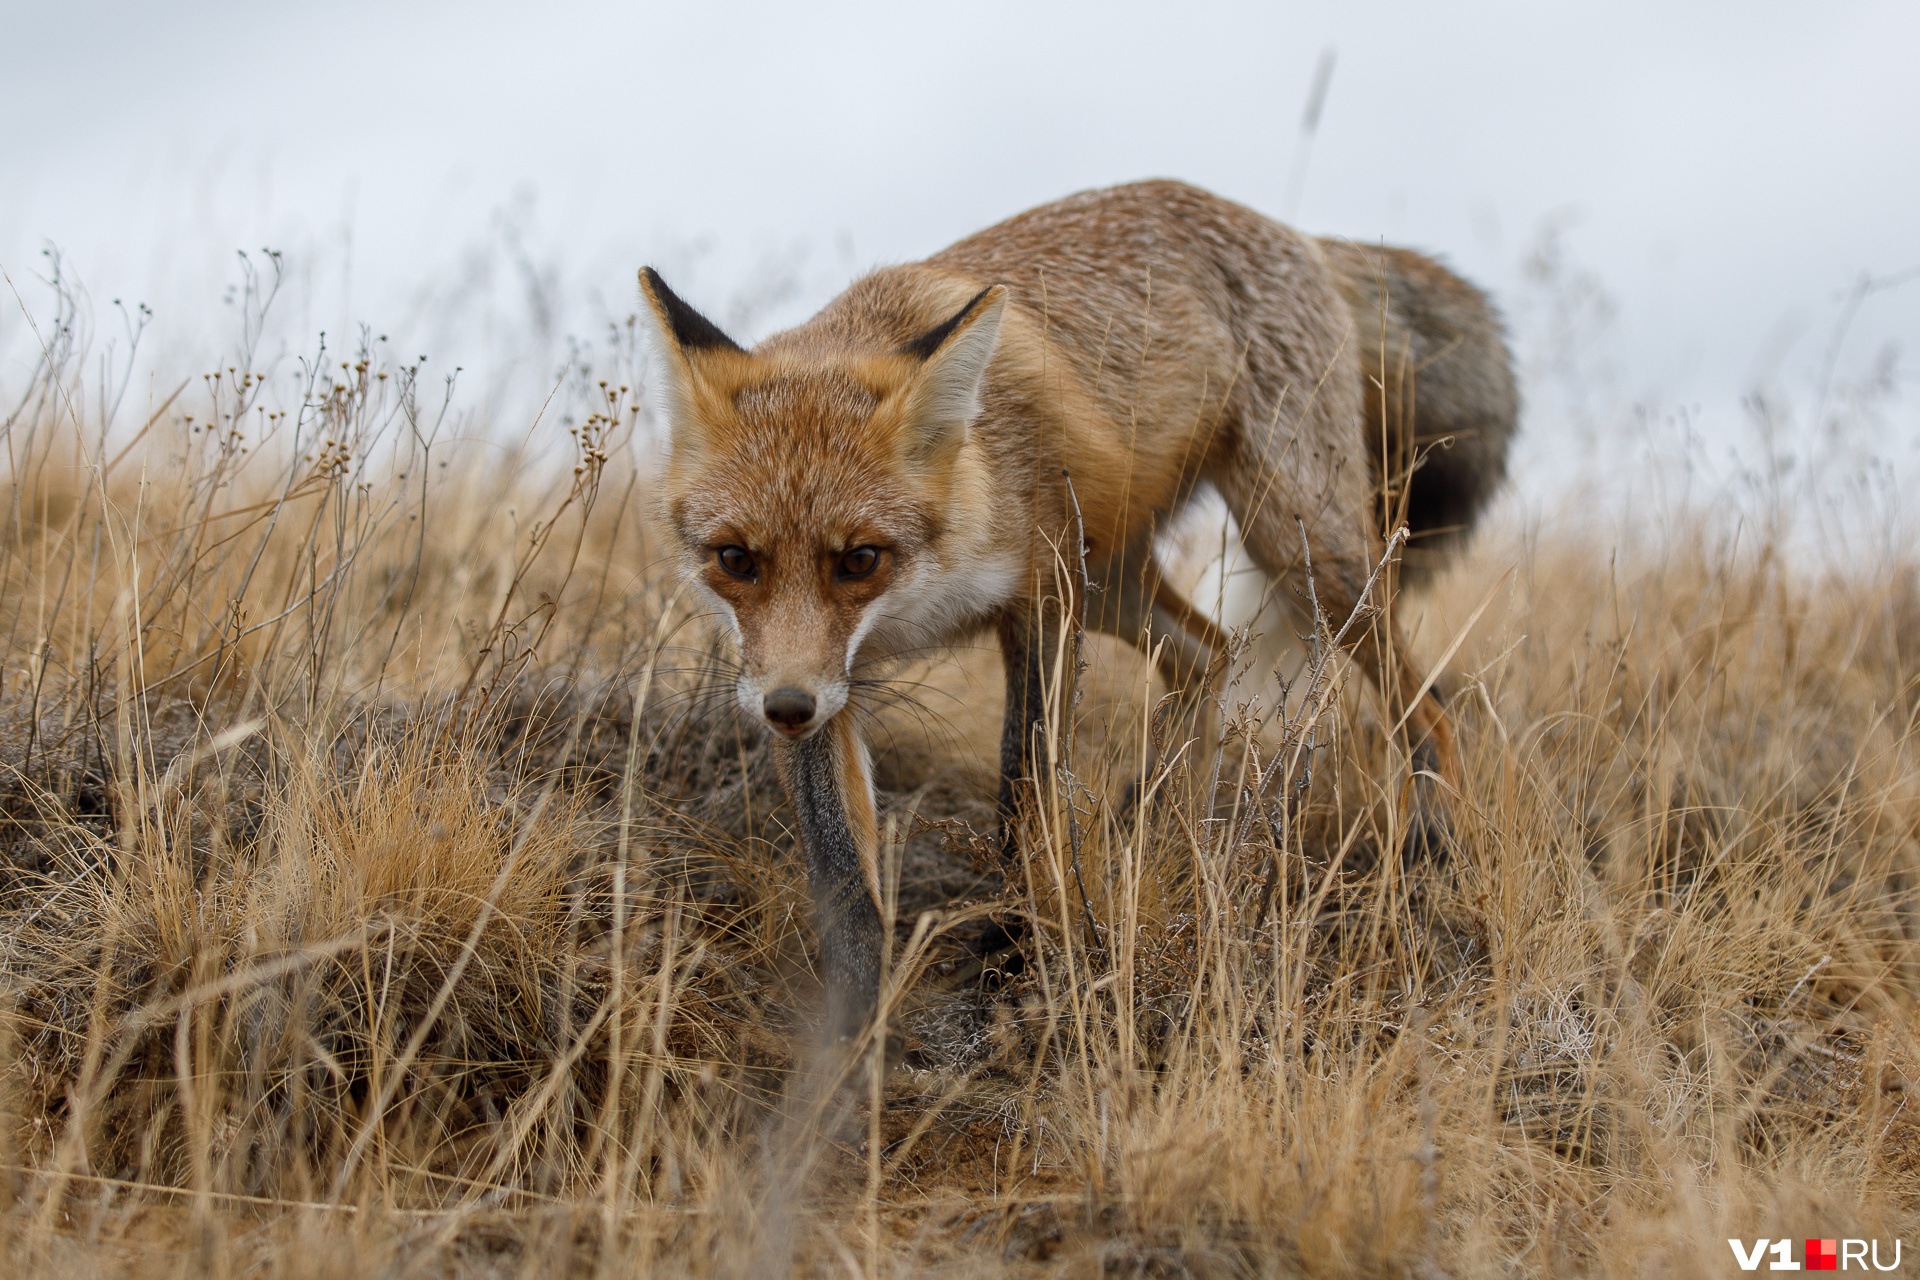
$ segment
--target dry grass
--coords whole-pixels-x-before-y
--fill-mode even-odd
[[[1239,715],[1211,817],[1169,781],[1143,806],[1126,803],[1157,723],[1155,689],[1134,655],[1098,647],[1083,687],[1076,764],[1033,833],[1029,876],[1004,885],[984,866],[999,688],[991,653],[904,672],[882,768],[896,889],[893,1023],[908,1042],[879,1107],[816,1060],[805,885],[762,742],[734,718],[697,621],[650,568],[631,371],[563,386],[537,433],[575,432],[568,463],[476,439],[379,345],[291,370],[233,365],[109,432],[113,392],[79,376],[79,352],[49,321],[45,358],[8,422],[0,758],[5,763],[0,928],[0,1246],[12,1275],[706,1274],[1693,1275],[1728,1270],[1728,1236],[1910,1236],[1920,1202],[1920,1024],[1920,781],[1920,562],[1902,552],[1865,567],[1788,555],[1777,524],[1665,509],[1618,538],[1578,525],[1490,535],[1412,611],[1431,663],[1487,604],[1450,665],[1467,766],[1450,866],[1400,867],[1404,751],[1335,663],[1295,681],[1290,724],[1254,707]],[[1035,926],[1019,974],[979,974],[963,938],[986,909],[1027,912]]]

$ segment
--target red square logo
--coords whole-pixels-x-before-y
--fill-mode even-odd
[[[1824,1240],[1807,1239],[1805,1243],[1805,1270],[1838,1270],[1838,1257],[1837,1240],[1830,1239]]]

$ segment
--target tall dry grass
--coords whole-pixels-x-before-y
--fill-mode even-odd
[[[635,371],[574,375],[515,441],[485,434],[372,334],[354,353],[273,365],[253,341],[272,293],[272,264],[248,282],[233,360],[139,407],[53,315],[36,329],[41,362],[9,408],[0,715],[5,811],[0,878],[0,1245],[12,1274],[690,1274],[1705,1275],[1731,1269],[1727,1237],[1912,1236],[1920,1189],[1916,1054],[1920,563],[1896,538],[1872,561],[1810,557],[1763,488],[1718,511],[1680,505],[1497,527],[1410,612],[1422,668],[1448,653],[1466,767],[1449,863],[1403,867],[1405,745],[1323,645],[1278,703],[1248,680],[1226,699],[1218,804],[1145,762],[1172,756],[1156,688],[1137,656],[1089,641],[1072,758],[1054,773],[1023,871],[1001,880],[989,860],[998,661],[974,651],[905,671],[879,717],[893,931],[889,1020],[905,1047],[890,1074],[840,1073],[813,1051],[818,1002],[803,874],[763,741],[732,714],[724,663],[649,547]],[[1029,920],[1021,964],[983,970],[967,940],[987,913]]]

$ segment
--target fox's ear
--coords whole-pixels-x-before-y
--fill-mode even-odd
[[[672,291],[652,267],[640,270],[640,288],[648,304],[646,314],[651,323],[658,367],[664,382],[665,408],[675,445],[690,443],[686,436],[694,429],[699,374],[696,366],[701,353],[718,352],[745,354],[743,348]]]
[[[986,370],[997,345],[1007,294],[1005,287],[996,285],[983,290],[956,313],[903,348],[901,353],[921,359],[922,366],[907,387],[904,420],[912,451],[919,460],[929,460],[960,444],[981,407],[981,390]]]

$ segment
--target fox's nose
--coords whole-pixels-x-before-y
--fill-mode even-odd
[[[765,695],[763,708],[766,718],[777,727],[790,731],[801,729],[813,718],[816,708],[815,698],[809,692],[790,686],[775,689]]]

